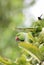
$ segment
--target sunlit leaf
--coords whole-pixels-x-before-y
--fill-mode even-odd
[[[43,57],[39,49],[35,46],[29,43],[29,44],[25,42],[21,42],[20,44],[19,42],[19,46],[22,48],[26,51],[28,52],[26,53],[28,53],[40,62],[42,59],[43,61]]]

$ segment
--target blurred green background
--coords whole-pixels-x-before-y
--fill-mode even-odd
[[[23,9],[29,7],[31,7],[35,2],[35,0],[32,0],[31,3],[27,4],[29,5],[24,5],[24,1],[26,0],[0,0],[0,56],[6,57],[14,60],[15,59],[19,56],[20,50],[18,46],[18,42],[16,42],[15,38],[17,33],[18,33],[17,29],[15,29],[19,26],[22,26],[23,22],[24,24],[24,19],[25,17],[23,13]]]

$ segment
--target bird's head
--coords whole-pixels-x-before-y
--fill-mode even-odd
[[[24,32],[21,32],[17,34],[16,37],[16,41],[25,41],[25,37]]]

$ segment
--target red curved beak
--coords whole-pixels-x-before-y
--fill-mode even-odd
[[[16,41],[19,41],[19,39],[20,38],[16,37]]]

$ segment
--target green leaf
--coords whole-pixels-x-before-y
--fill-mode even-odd
[[[28,39],[30,39],[34,42],[35,41],[34,37],[33,37],[31,32],[29,32],[28,35]]]
[[[0,56],[0,63],[6,64],[7,65],[11,65],[11,61],[10,61],[7,59]]]
[[[28,62],[25,55],[23,54],[17,59],[16,64],[21,65],[31,65],[30,62]]]
[[[19,42],[19,46],[22,48],[29,54],[33,57],[39,62],[43,60],[43,57],[39,49],[40,48],[38,48],[35,46],[31,44],[29,44],[25,42],[21,42],[20,44]]]
[[[44,58],[44,43],[40,45],[39,48]]]
[[[16,63],[15,62],[10,60],[11,59],[4,58],[0,56],[0,63],[4,64],[5,65],[16,65]]]

